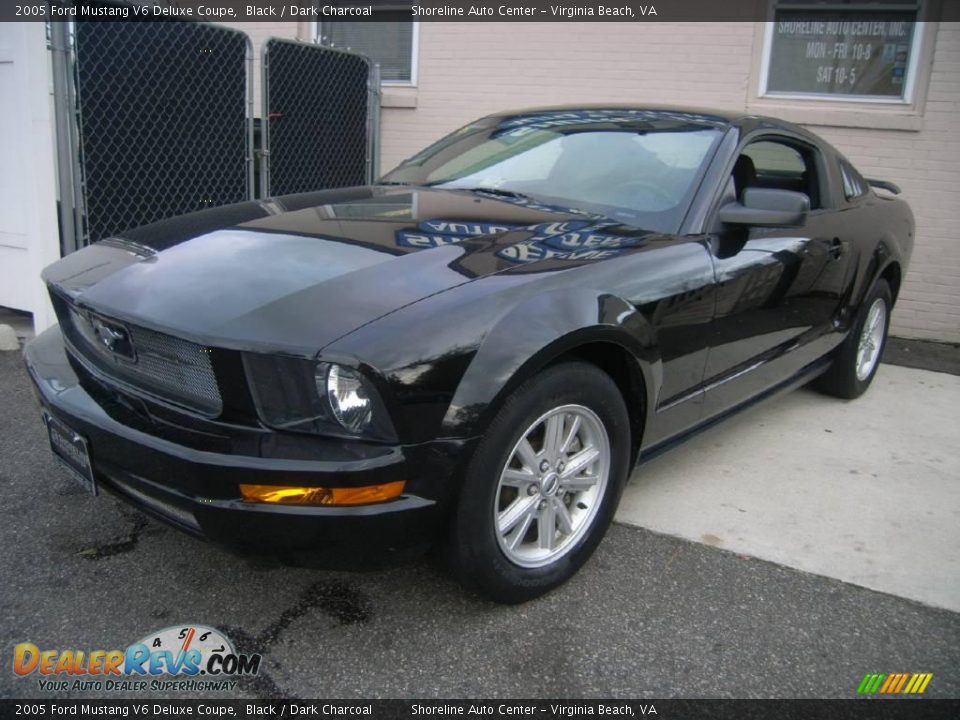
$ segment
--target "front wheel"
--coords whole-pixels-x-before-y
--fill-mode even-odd
[[[862,304],[850,333],[841,346],[830,368],[816,381],[816,387],[827,394],[847,399],[853,399],[863,394],[871,383],[877,371],[885,344],[889,325],[892,306],[892,296],[888,283],[880,278]]]
[[[572,362],[551,367],[526,383],[506,401],[472,458],[455,514],[449,551],[454,568],[463,585],[500,602],[518,603],[541,595],[570,578],[594,551],[610,523],[629,470],[630,444],[629,418],[622,396],[612,379],[590,363]]]

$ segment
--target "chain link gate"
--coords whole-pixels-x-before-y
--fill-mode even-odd
[[[246,33],[215,25],[189,22],[84,22],[74,25],[73,51],[75,95],[65,100],[76,107],[78,195],[77,234],[81,246],[124,230],[180,214],[252,198],[253,186],[252,49]]]
[[[253,54],[249,36],[238,30],[200,22],[170,21],[141,23],[85,21],[81,23],[51,23],[50,34],[57,125],[61,239],[64,254],[127,229],[182,214],[257,197],[364,184],[374,180],[378,164],[379,102],[378,68],[362,55],[312,44],[273,38],[263,45],[263,92],[259,189],[254,182],[254,141]]]
[[[261,166],[261,196],[279,195],[364,184],[373,181],[376,172],[379,105],[378,69],[365,56],[328,47],[271,37],[262,48],[263,122],[261,136],[263,151]]]

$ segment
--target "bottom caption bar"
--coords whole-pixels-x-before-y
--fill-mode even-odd
[[[960,718],[960,700],[918,699],[903,698],[888,700],[863,698],[854,700],[557,700],[380,700],[358,701],[306,700],[166,700],[162,701],[110,700],[0,700],[0,718],[186,717],[191,718],[297,718],[320,717],[423,718],[480,717],[533,718],[662,718],[670,720],[685,720],[738,718],[788,720],[873,720],[878,717],[887,720],[935,720]]]

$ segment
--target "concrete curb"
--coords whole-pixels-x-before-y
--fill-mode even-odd
[[[15,332],[12,326],[5,324],[0,324],[0,351],[15,351],[20,349],[19,341]]]

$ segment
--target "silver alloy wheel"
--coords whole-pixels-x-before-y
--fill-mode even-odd
[[[886,304],[883,299],[878,297],[871,305],[862,329],[856,356],[856,374],[859,381],[863,382],[870,376],[879,360],[880,353],[883,342],[886,325]]]
[[[512,563],[525,568],[537,568],[550,564],[569,552],[591,527],[605,493],[609,477],[611,457],[609,437],[603,423],[593,411],[583,405],[564,405],[546,412],[528,427],[512,450],[501,472],[494,500],[493,519],[498,545]]]

